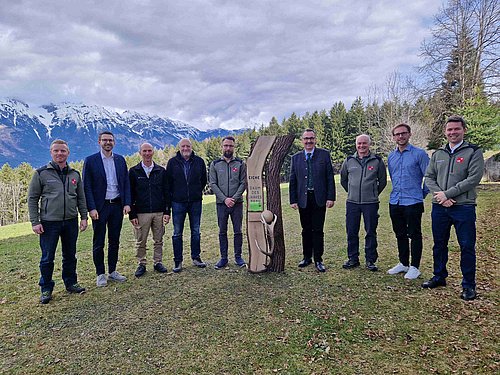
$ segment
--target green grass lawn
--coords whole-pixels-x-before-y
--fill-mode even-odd
[[[205,200],[202,223],[202,258],[210,264],[206,269],[197,269],[186,262],[183,273],[162,275],[152,272],[152,263],[143,279],[133,278],[136,264],[132,229],[127,219],[124,223],[118,269],[130,279],[124,284],[111,283],[107,288],[96,288],[91,249],[92,228],[80,236],[78,244],[78,270],[80,283],[88,289],[85,295],[70,295],[65,292],[61,277],[61,251],[56,258],[54,300],[47,305],[39,305],[38,266],[40,253],[37,236],[31,234],[29,223],[0,228],[0,373],[11,374],[298,374],[492,374],[499,372],[499,254],[500,190],[498,185],[481,186],[478,204],[477,280],[479,297],[476,301],[466,303],[459,299],[461,276],[459,265],[459,252],[454,235],[451,242],[448,287],[435,290],[421,290],[420,283],[432,275],[432,244],[430,228],[430,201],[426,202],[423,227],[424,237],[423,278],[412,281],[404,280],[402,275],[390,276],[385,271],[397,263],[397,251],[388,213],[389,186],[382,196],[379,230],[379,272],[373,273],[364,269],[344,270],[340,266],[346,258],[345,219],[345,194],[339,190],[336,207],[328,211],[325,227],[325,263],[328,269],[325,274],[318,274],[312,266],[300,271],[296,266],[301,259],[299,214],[288,207],[288,189],[285,184],[282,191],[286,249],[286,272],[253,275],[232,265],[226,270],[215,270],[213,266],[218,259],[218,231],[213,196]],[[172,270],[171,223],[165,237],[164,264]],[[189,259],[188,239],[184,256]]]

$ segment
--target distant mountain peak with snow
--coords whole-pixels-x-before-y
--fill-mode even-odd
[[[31,107],[21,100],[13,98],[0,100],[0,164],[8,162],[13,166],[25,161],[34,166],[40,166],[47,162],[49,154],[48,149],[50,144],[54,139],[59,138],[66,140],[70,146],[71,154],[71,160],[80,160],[89,155],[98,151],[97,139],[100,132],[106,130],[112,131],[115,135],[117,142],[115,148],[115,152],[126,155],[134,153],[142,142],[147,141],[157,148],[163,148],[167,145],[174,145],[182,138],[186,137],[199,141],[212,136],[221,136],[241,132],[221,129],[202,131],[188,124],[165,117],[127,110],[120,113],[115,110],[100,106],[66,102],[58,104],[51,103],[37,107]]]

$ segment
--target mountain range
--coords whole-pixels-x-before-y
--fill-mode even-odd
[[[71,150],[70,161],[82,160],[87,156],[100,150],[97,143],[98,135],[102,130],[110,130],[115,135],[116,143],[114,150],[119,154],[128,155],[136,152],[140,143],[146,141],[152,144],[155,148],[162,149],[167,145],[175,145],[181,139],[186,137],[199,142],[207,138],[239,133],[243,130],[228,130],[220,128],[203,131],[183,122],[163,117],[130,111],[119,113],[101,106],[69,103],[43,105],[32,109],[28,104],[16,99],[7,99],[0,102],[0,166],[7,162],[14,167],[23,162],[27,162],[36,167],[46,164],[50,160],[49,149],[50,143],[55,139],[59,138],[67,141]]]

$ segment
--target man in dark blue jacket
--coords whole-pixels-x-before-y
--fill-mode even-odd
[[[305,149],[293,155],[291,161],[289,190],[290,204],[293,209],[298,209],[302,228],[303,260],[297,265],[301,268],[311,265],[313,256],[316,268],[320,272],[326,272],[322,257],[324,250],[324,234],[323,230],[326,212],[326,208],[332,208],[335,202],[335,192],[334,175],[329,151],[316,147],[316,135],[312,129],[306,129],[301,137]]]
[[[174,256],[174,265],[173,272],[177,273],[182,271],[183,251],[183,232],[186,215],[189,215],[189,220],[191,232],[191,256],[193,265],[202,268],[207,266],[200,258],[201,251],[200,244],[200,228],[202,208],[202,201],[203,191],[207,183],[207,173],[205,163],[200,157],[196,156],[192,149],[192,145],[189,139],[184,138],[179,141],[179,150],[175,156],[169,160],[166,168],[167,178],[167,210],[172,209],[174,232],[172,237]]]
[[[113,153],[112,150],[115,144],[115,139],[113,133],[106,131],[99,133],[98,143],[101,149],[98,153],[89,156],[84,160],[83,173],[84,188],[88,211],[93,223],[93,259],[96,269],[98,287],[106,286],[108,280],[123,282],[127,279],[115,270],[118,259],[119,241],[122,226],[123,216],[130,212],[131,197],[127,166],[123,156]],[[108,276],[105,272],[104,257],[104,248],[106,233],[106,226],[108,230]]]
[[[164,224],[169,223],[169,216],[167,213],[166,200],[167,190],[165,169],[153,162],[154,149],[152,145],[148,143],[142,143],[139,151],[142,161],[129,170],[129,176],[131,189],[132,203],[131,210],[129,214],[129,218],[134,228],[134,233],[136,241],[136,254],[139,265],[135,273],[135,277],[141,277],[146,271],[147,260],[146,257],[146,248],[149,231],[151,230],[154,242],[153,253],[154,270],[161,273],[166,273],[168,269],[162,264],[163,246]]]

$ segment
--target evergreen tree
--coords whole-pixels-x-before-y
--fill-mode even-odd
[[[461,112],[468,126],[466,137],[469,142],[476,144],[485,150],[493,149],[499,146],[500,142],[500,104],[490,104],[485,97],[479,95],[474,98],[467,100]]]

